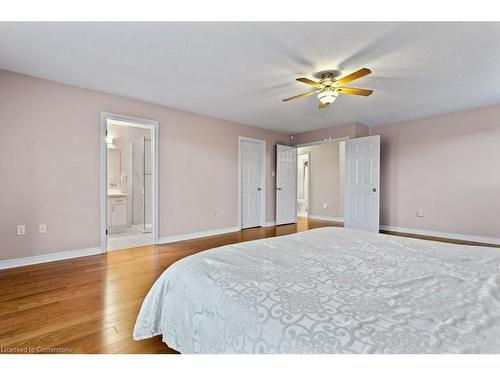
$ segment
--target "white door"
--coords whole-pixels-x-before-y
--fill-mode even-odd
[[[261,225],[262,203],[262,183],[261,179],[262,173],[262,153],[263,143],[242,139],[240,147],[241,157],[241,227],[244,228],[256,227]]]
[[[379,231],[379,201],[380,157],[380,135],[360,138],[345,141],[345,220],[344,227],[349,228],[377,232]]]
[[[296,209],[297,199],[296,195],[297,185],[297,151],[295,147],[281,145],[277,145],[277,160],[276,183],[276,225],[294,223],[296,222]]]

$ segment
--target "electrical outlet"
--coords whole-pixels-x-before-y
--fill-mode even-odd
[[[326,202],[324,203],[323,203],[322,207],[323,209],[327,209],[328,207],[328,203]]]
[[[39,233],[47,233],[47,225],[45,224],[39,224]]]
[[[25,235],[26,233],[26,229],[25,225],[17,225],[17,235]]]
[[[416,214],[417,217],[424,217],[424,210],[422,209],[417,209]]]

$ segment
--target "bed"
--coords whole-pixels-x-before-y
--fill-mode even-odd
[[[160,335],[168,346],[182,353],[500,353],[500,249],[466,246],[337,228],[327,227],[285,236],[240,243],[208,250],[182,259],[170,266],[154,284],[145,299],[137,319],[133,335],[138,340]]]

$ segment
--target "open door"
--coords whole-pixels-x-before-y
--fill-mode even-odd
[[[297,151],[295,147],[281,145],[277,145],[277,153],[276,190],[276,225],[292,223],[296,223],[296,208],[297,196],[296,192],[297,186]]]
[[[345,141],[345,221],[344,226],[347,228],[363,230],[375,232],[379,232],[379,192],[380,170],[380,135],[366,137],[353,139]]]

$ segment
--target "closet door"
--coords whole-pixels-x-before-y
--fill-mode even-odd
[[[262,183],[261,179],[262,173],[261,169],[262,163],[262,150],[263,144],[258,142],[254,142],[250,140],[241,140],[240,150],[241,154],[241,227],[244,228],[256,227],[261,225],[262,211]]]
[[[379,232],[379,199],[380,189],[379,185],[380,175],[380,135],[353,139],[345,141],[345,221],[344,226],[347,228],[357,229],[375,232]]]

